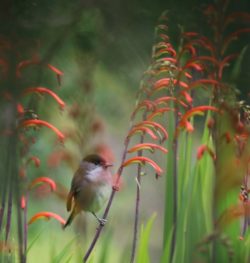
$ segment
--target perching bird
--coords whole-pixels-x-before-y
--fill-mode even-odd
[[[72,211],[69,217],[64,226],[65,229],[69,225],[70,225],[75,216],[82,210],[90,212],[98,219],[99,223],[104,224],[106,220],[97,217],[95,213],[103,206],[105,202],[108,198],[111,191],[112,177],[110,172],[108,168],[113,165],[108,163],[105,159],[98,155],[93,154],[87,156],[82,160],[78,169],[75,173],[71,184],[71,188],[67,200],[67,211],[71,211],[72,203],[74,204]]]

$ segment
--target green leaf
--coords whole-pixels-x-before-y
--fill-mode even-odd
[[[52,261],[52,263],[61,263],[62,261],[71,250],[70,251],[71,246],[74,242],[77,237],[75,237],[67,243],[59,254],[57,256],[56,255]],[[72,255],[71,256],[72,258]]]
[[[156,213],[154,213],[148,221],[145,228],[143,224],[141,226],[141,231],[140,235],[138,251],[136,263],[150,263],[149,246],[150,235],[151,233],[153,223],[156,217]]]
[[[242,62],[246,52],[249,46],[248,45],[246,46],[242,49],[240,54],[236,61],[235,62],[232,72],[231,77],[233,81],[237,80],[239,77],[242,71]]]

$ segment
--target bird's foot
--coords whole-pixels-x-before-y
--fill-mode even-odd
[[[98,221],[102,227],[103,226],[106,224],[107,220],[108,219],[98,218]]]
[[[108,219],[100,218],[93,212],[92,213],[98,221],[101,226],[104,226],[106,224],[107,220]]]

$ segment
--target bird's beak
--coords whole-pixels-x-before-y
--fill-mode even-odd
[[[105,163],[104,166],[105,168],[113,166],[113,164],[109,163]]]

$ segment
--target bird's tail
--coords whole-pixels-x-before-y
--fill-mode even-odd
[[[64,229],[68,226],[70,225],[74,218],[76,214],[75,212],[75,208],[71,213],[65,224],[63,225],[63,229]]]

